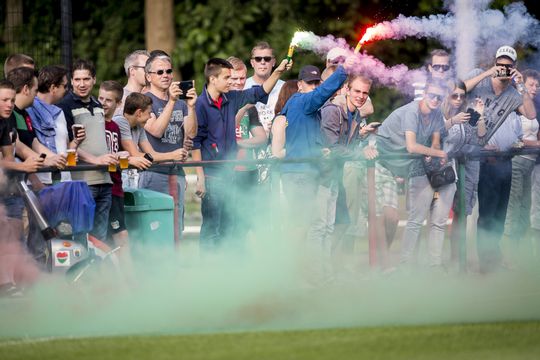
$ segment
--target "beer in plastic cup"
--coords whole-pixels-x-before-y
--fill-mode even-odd
[[[108,167],[108,171],[111,172],[116,172],[116,165],[112,164],[109,164]]]
[[[118,153],[120,166],[120,169],[127,169],[129,166],[128,157],[129,159],[129,152],[125,151],[123,151]]]
[[[67,166],[75,166],[77,165],[76,154],[76,150],[74,149],[68,149],[67,152]]]

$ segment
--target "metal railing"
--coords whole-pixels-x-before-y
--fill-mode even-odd
[[[369,263],[372,268],[385,261],[386,249],[383,238],[378,236],[376,226],[369,226],[376,223],[375,164],[378,160],[411,159],[420,159],[424,155],[403,153],[381,155],[375,159],[369,160],[364,158],[352,160],[333,157],[326,158],[322,157],[283,159],[273,158],[246,160],[216,160],[194,161],[169,161],[155,162],[146,171],[152,170],[204,166],[226,166],[231,168],[236,165],[259,165],[264,164],[270,166],[271,170],[282,164],[301,163],[316,163],[340,160],[344,162],[365,162],[367,167],[368,223]],[[505,151],[487,150],[481,150],[466,154],[458,153],[451,157],[457,160],[457,171],[458,179],[457,183],[459,204],[458,222],[459,240],[459,263],[460,271],[467,272],[467,251],[465,197],[465,188],[464,184],[465,174],[465,163],[469,161],[480,160],[487,158],[509,158],[519,155],[540,155],[540,148],[528,147],[520,147]],[[40,168],[37,172],[82,171],[100,170],[107,171],[108,165],[98,165],[80,164],[60,170],[49,167]],[[270,171],[271,177],[276,171]],[[131,165],[127,168],[135,169]]]

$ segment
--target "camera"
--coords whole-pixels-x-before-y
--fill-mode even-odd
[[[179,99],[187,99],[187,93],[190,89],[194,87],[194,80],[190,80],[186,81],[183,81],[179,82],[179,87],[181,91],[182,89],[182,93],[179,97]]]
[[[469,124],[472,126],[476,126],[477,123],[481,115],[477,111],[472,108],[469,108],[465,111],[470,115]]]
[[[503,68],[505,69],[499,70],[497,71],[496,76],[497,77],[510,77],[513,75],[511,74],[512,68],[508,67]]]

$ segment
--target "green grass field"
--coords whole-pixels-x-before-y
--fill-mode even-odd
[[[113,359],[117,360],[128,359],[236,359],[293,359],[297,360],[338,359],[522,359],[540,359],[540,322],[524,322],[520,323],[493,323],[458,325],[362,328],[277,332],[256,332],[202,335],[164,336],[141,336],[67,339],[0,340],[0,360],[18,359]]]

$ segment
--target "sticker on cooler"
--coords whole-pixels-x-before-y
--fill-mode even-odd
[[[54,255],[54,264],[55,266],[64,267],[68,267],[71,265],[70,260],[70,252],[68,251],[56,251]]]
[[[160,222],[158,221],[154,221],[149,224],[150,226],[151,231],[153,231],[157,230],[160,226]]]

